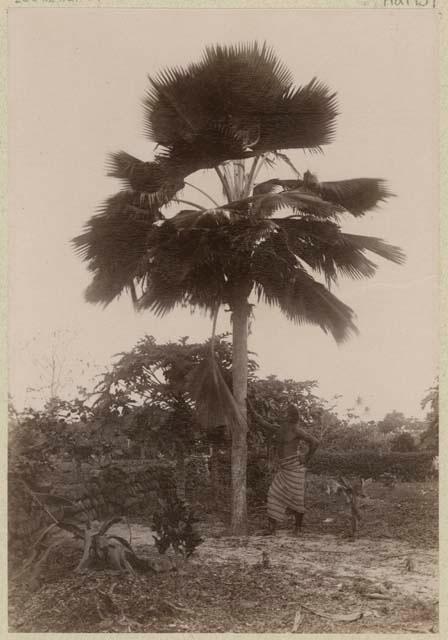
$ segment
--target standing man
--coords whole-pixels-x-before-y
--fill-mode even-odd
[[[318,440],[300,427],[299,411],[296,406],[290,404],[287,408],[285,423],[279,426],[266,421],[250,407],[258,423],[264,428],[277,435],[278,468],[268,492],[267,507],[269,526],[269,533],[274,534],[276,530],[277,524],[285,521],[287,511],[293,511],[295,520],[294,532],[295,536],[301,531],[305,510],[304,506],[306,466],[314,454],[319,444]],[[298,453],[298,448],[301,442],[305,442],[308,446],[308,450],[304,458]]]

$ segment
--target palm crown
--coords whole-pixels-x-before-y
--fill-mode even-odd
[[[336,281],[338,273],[356,278],[373,276],[376,266],[365,254],[366,250],[399,263],[404,258],[399,250],[378,239],[343,233],[338,223],[343,212],[360,216],[390,195],[382,180],[362,179],[319,183],[310,175],[292,180],[272,179],[257,186],[250,195],[258,167],[281,148],[318,148],[332,139],[336,114],[335,95],[315,79],[304,87],[294,89],[289,73],[269,48],[255,44],[236,47],[208,47],[200,63],[164,71],[153,81],[144,102],[147,135],[164,149],[148,164],[121,152],[111,157],[111,174],[127,182],[127,188],[109,199],[95,217],[91,218],[84,233],[73,241],[95,275],[86,293],[88,301],[108,303],[126,289],[130,290],[138,307],[162,314],[181,304],[210,309],[225,302],[231,306],[235,297],[255,291],[259,299],[278,306],[291,321],[315,323],[341,341],[355,330],[351,310],[311,276],[310,270],[322,274],[328,283]],[[200,208],[182,210],[168,219],[161,210],[185,186],[184,179],[198,169],[215,168],[234,159],[241,159],[232,173],[226,164],[220,174],[228,202],[207,210]],[[243,159],[254,157],[249,176]],[[280,209],[292,211],[287,218],[277,216]]]
[[[261,48],[255,43],[251,45],[207,47],[201,61],[184,68],[167,69],[150,81],[151,86],[144,100],[145,114],[145,133],[163,149],[152,162],[142,162],[123,152],[115,153],[111,159],[111,174],[126,181],[134,190],[151,193],[158,203],[165,203],[174,192],[184,186],[184,178],[198,169],[213,168],[226,161],[249,157],[277,149],[300,148],[318,148],[332,140],[335,114],[335,94],[330,94],[325,86],[314,79],[307,85],[298,89],[293,86],[290,74],[266,45]]]

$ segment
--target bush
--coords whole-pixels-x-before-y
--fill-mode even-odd
[[[374,426],[363,423],[353,425],[342,425],[334,429],[325,436],[326,446],[329,450],[343,453],[353,450],[385,451],[388,447],[387,437],[377,431]]]
[[[433,454],[426,451],[381,453],[369,450],[364,450],[341,452],[333,452],[324,450],[316,454],[309,467],[314,474],[347,475],[358,475],[375,479],[385,473],[392,473],[402,480],[411,481],[424,481],[431,472]]]
[[[417,448],[414,439],[410,433],[404,433],[398,434],[392,438],[391,443],[391,452],[409,452],[416,451]]]
[[[169,495],[165,501],[160,506],[159,510],[154,513],[153,520],[153,528],[158,535],[153,537],[156,546],[160,554],[164,554],[171,546],[176,553],[181,553],[188,558],[203,541],[195,527],[197,520],[193,512],[184,502],[180,500],[174,495]]]
[[[200,454],[192,455],[186,460],[186,492],[188,496],[192,496],[195,498],[202,496],[209,490],[210,484],[210,477],[209,460],[204,456]]]

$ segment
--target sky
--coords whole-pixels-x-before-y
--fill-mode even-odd
[[[360,10],[199,10],[61,9],[9,10],[9,387],[18,408],[32,400],[28,388],[47,383],[48,369],[45,364],[57,341],[65,363],[67,388],[86,381],[85,364],[92,370],[106,368],[114,354],[131,348],[147,332],[163,342],[187,335],[194,341],[210,337],[210,318],[179,309],[160,320],[147,312],[136,314],[125,296],[105,309],[85,303],[83,293],[90,280],[85,264],[73,252],[70,242],[105,198],[121,189],[117,180],[106,176],[105,161],[109,152],[123,149],[146,161],[152,159],[155,145],[144,136],[142,99],[148,86],[147,77],[166,67],[188,64],[199,58],[206,44],[267,41],[291,71],[298,86],[316,76],[338,94],[339,111],[336,139],[321,155],[293,151],[289,155],[300,171],[311,170],[323,180],[369,177],[386,178],[396,197],[361,219],[346,222],[347,231],[380,237],[402,248],[408,257],[404,267],[380,261],[376,277],[363,281],[342,281],[334,293],[355,310],[360,335],[339,346],[317,327],[294,326],[275,309],[257,305],[248,347],[257,354],[261,375],[318,381],[320,394],[326,399],[341,394],[340,408],[350,407],[359,395],[375,420],[394,409],[411,416],[421,416],[420,402],[438,371],[438,50],[436,16],[433,12],[400,12]],[[220,198],[220,190],[211,175],[202,171],[188,179]],[[229,314],[221,313],[217,332],[229,330]],[[267,177],[292,177],[288,169],[281,167]]]

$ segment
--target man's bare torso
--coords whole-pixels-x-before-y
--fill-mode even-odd
[[[300,456],[302,460],[306,465],[313,455],[319,444],[319,440],[301,427],[299,420],[291,417],[280,424],[274,424],[267,421],[255,411],[250,403],[248,404],[252,412],[259,424],[271,434],[275,434],[277,454],[281,458],[289,457],[298,453],[298,449],[303,443],[308,450]],[[297,409],[294,413],[298,414]]]
[[[278,446],[277,450],[280,458],[288,457],[297,454],[299,445],[306,442],[301,433],[299,423],[286,422],[281,426],[278,438]]]

